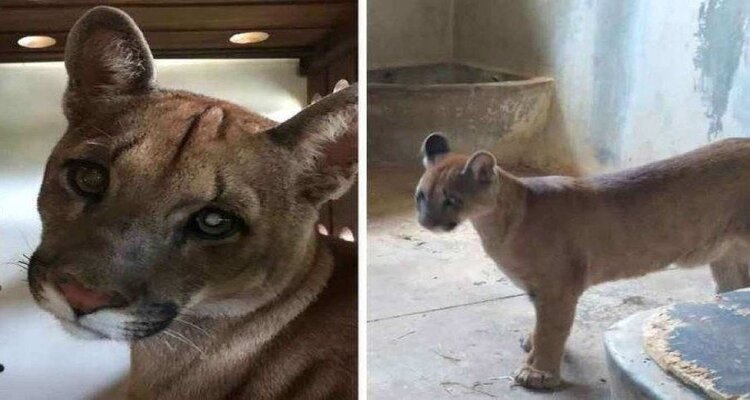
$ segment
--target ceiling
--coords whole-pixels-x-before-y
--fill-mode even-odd
[[[132,16],[143,31],[156,58],[301,58],[302,73],[314,69],[339,53],[356,47],[356,0],[248,0],[230,1],[208,0],[118,0],[106,1],[82,0],[0,0],[0,62],[16,62],[62,60],[66,34],[78,18],[91,7],[102,4],[112,5],[122,9]],[[30,49],[19,46],[16,41],[27,35],[46,35],[55,38],[57,42],[54,46],[42,49]],[[228,39],[233,34],[247,31],[263,31],[271,34],[267,40],[259,43],[242,45],[231,43]]]

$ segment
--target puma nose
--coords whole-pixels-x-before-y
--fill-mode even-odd
[[[428,229],[432,229],[435,225],[430,218],[428,218],[425,214],[420,212],[418,215],[418,222],[424,227]]]
[[[57,284],[58,288],[73,310],[77,317],[92,313],[103,308],[116,307],[125,306],[125,301],[121,295],[101,292],[89,289],[73,278],[66,278]]]

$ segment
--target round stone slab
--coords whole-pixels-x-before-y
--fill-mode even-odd
[[[617,322],[608,329],[604,335],[605,352],[609,371],[609,382],[612,398],[616,400],[703,400],[706,398],[699,391],[685,384],[662,369],[645,353],[643,341],[643,329],[644,321],[651,317],[656,310],[650,310],[637,313]]]
[[[662,308],[645,321],[643,328],[645,350],[658,365],[684,382],[699,389],[712,399],[730,400],[743,400],[750,399],[750,288],[720,295],[712,302],[676,304]]]

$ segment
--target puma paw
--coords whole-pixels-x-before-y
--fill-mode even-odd
[[[543,390],[551,390],[561,386],[561,380],[558,375],[535,369],[529,365],[525,365],[515,372],[514,377],[515,381],[517,384],[530,389]]]

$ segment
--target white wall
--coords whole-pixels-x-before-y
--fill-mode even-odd
[[[62,62],[0,64],[0,138],[0,174],[33,168],[36,172],[43,163],[55,142],[65,130],[66,122],[62,114],[61,101],[67,79]],[[297,74],[298,60],[157,60],[157,83],[163,87],[187,90],[235,102],[275,120],[282,121],[299,111],[306,101],[306,78]]]

